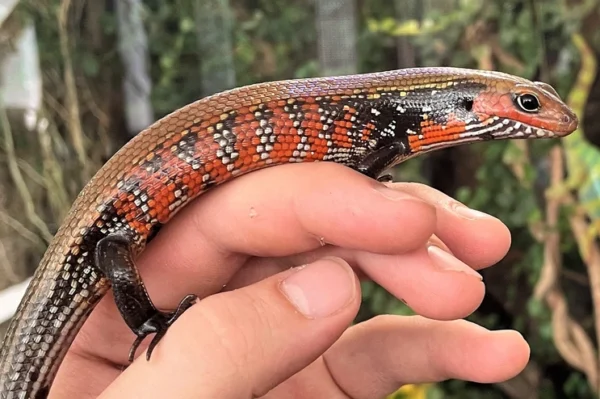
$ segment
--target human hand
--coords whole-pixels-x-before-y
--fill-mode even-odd
[[[51,398],[255,398],[381,398],[408,383],[433,382],[452,378],[488,383],[506,380],[518,374],[526,365],[530,348],[516,331],[492,332],[461,319],[477,309],[484,295],[484,285],[476,270],[491,266],[505,255],[510,243],[509,230],[497,219],[468,209],[440,192],[419,184],[395,184],[390,189],[345,167],[329,163],[280,166],[249,174],[217,188],[186,207],[156,237],[137,262],[152,299],[160,309],[173,309],[184,295],[195,292],[202,299],[182,315],[156,347],[149,363],[140,349],[137,360],[126,369],[128,351],[135,337],[122,321],[110,293],[98,305],[78,335],[60,369],[51,392]],[[414,309],[420,316],[382,316],[350,327],[362,300],[358,277],[372,279]]]

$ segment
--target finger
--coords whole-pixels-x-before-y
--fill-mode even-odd
[[[434,245],[440,248],[449,253],[453,253],[452,252],[448,246],[435,234],[429,238],[428,243],[429,244]]]
[[[261,396],[314,361],[338,339],[356,314],[360,301],[358,281],[349,266],[339,259],[324,259],[308,266],[291,270],[246,288],[213,296],[190,308],[172,328],[154,352],[151,361],[138,360],[122,374],[103,394],[101,398],[143,397],[148,398],[176,397],[181,399],[202,397],[237,398]]]
[[[439,320],[450,320],[465,317],[478,308],[482,301],[485,293],[485,288],[481,275],[465,264],[443,250],[435,246],[431,246],[400,256],[394,256],[363,252],[356,252],[356,261],[361,265],[361,269],[375,282],[384,288],[390,293],[407,304],[415,312],[426,317]]]
[[[325,360],[334,379],[352,398],[366,398],[381,397],[394,391],[404,384],[442,381],[450,378],[485,383],[499,382],[512,378],[524,369],[529,358],[529,347],[521,335],[514,331],[489,331],[475,324],[462,320],[443,322],[428,320],[417,316],[404,318],[396,317],[379,317],[349,330],[325,355]]]
[[[393,295],[402,300],[416,312],[426,317],[441,320],[450,320],[466,317],[479,307],[485,293],[485,287],[479,274],[470,267],[438,247],[420,249],[407,254],[397,255],[385,255],[334,247],[327,247],[319,250],[284,259],[253,259],[243,268],[227,286],[227,290],[235,289],[252,283],[280,270],[327,256],[334,256],[344,259],[356,270],[361,270],[370,278],[382,286]]]
[[[291,392],[296,397],[316,397],[365,399],[382,398],[394,392],[404,384],[428,383],[456,379],[485,383],[494,383],[507,380],[515,376],[525,368],[529,358],[529,347],[521,335],[514,331],[490,331],[466,321],[440,322],[417,317],[380,316],[351,328],[317,361],[287,382],[270,392],[265,398],[291,397]],[[310,395],[306,395],[306,390],[310,390]]]
[[[369,279],[362,270],[363,266],[360,262],[361,257],[357,255],[362,251],[327,245],[326,246],[313,250],[285,257],[272,257],[266,258],[256,257],[248,259],[243,266],[228,283],[224,289],[234,289],[249,285],[294,266],[309,263],[321,258],[331,256],[339,257],[350,263],[356,273],[360,279]],[[450,253],[449,248],[438,238],[434,234],[429,238],[428,243],[439,247]]]
[[[408,193],[429,203],[436,207],[437,223],[435,230],[436,234],[449,248],[455,256],[475,269],[480,269],[495,264],[505,256],[510,246],[511,241],[510,232],[506,226],[498,219],[482,212],[469,208],[452,198],[439,191],[425,185],[416,183],[394,183],[387,186],[400,191]]]
[[[365,280],[371,280],[362,272],[363,265],[359,262],[363,258],[358,255],[361,251],[327,245],[312,251],[309,251],[285,257],[272,257],[266,258],[256,257],[248,259],[241,268],[223,288],[227,290],[237,289],[254,283],[294,266],[313,262],[324,257],[334,256],[342,258],[351,265],[360,279]],[[451,253],[450,249],[436,236],[432,235],[428,242],[431,244],[443,249],[447,252]]]

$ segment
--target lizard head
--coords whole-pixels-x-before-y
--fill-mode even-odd
[[[483,91],[473,99],[473,111],[481,122],[492,119],[503,124],[505,128],[499,129],[494,135],[498,138],[558,137],[566,136],[574,131],[578,125],[578,119],[574,112],[563,102],[554,88],[548,84],[541,82],[513,81],[507,80],[494,81],[488,89]]]
[[[408,139],[412,154],[426,152],[439,148],[465,143],[484,140],[564,137],[576,130],[579,122],[576,115],[567,104],[563,102],[554,88],[548,84],[540,82],[534,82],[521,78],[497,72],[487,72],[479,71],[476,76],[463,78],[453,84],[450,92],[455,93],[448,100],[451,106],[436,115],[430,115],[429,121],[421,120],[418,134],[410,135]]]

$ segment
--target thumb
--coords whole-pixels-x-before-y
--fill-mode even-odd
[[[346,262],[337,258],[326,258],[309,265],[288,270],[250,286],[206,298],[188,310],[170,329],[155,350],[149,363],[143,355],[103,392],[102,399],[129,397],[158,398],[168,397],[185,398],[247,398],[261,396],[316,360],[338,339],[356,315],[360,304],[359,283],[353,271]]]

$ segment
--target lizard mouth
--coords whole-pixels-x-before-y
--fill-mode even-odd
[[[565,133],[537,127],[510,119],[504,119],[496,116],[480,123],[465,126],[464,131],[451,137],[438,137],[433,141],[425,135],[414,135],[409,137],[410,141],[411,153],[414,154],[429,152],[438,149],[456,146],[469,143],[510,139],[539,139],[563,137]]]
[[[540,128],[523,123],[507,119],[505,119],[499,124],[497,131],[493,132],[490,132],[493,139],[516,139],[539,138],[553,138],[563,136],[555,132],[547,129]]]

